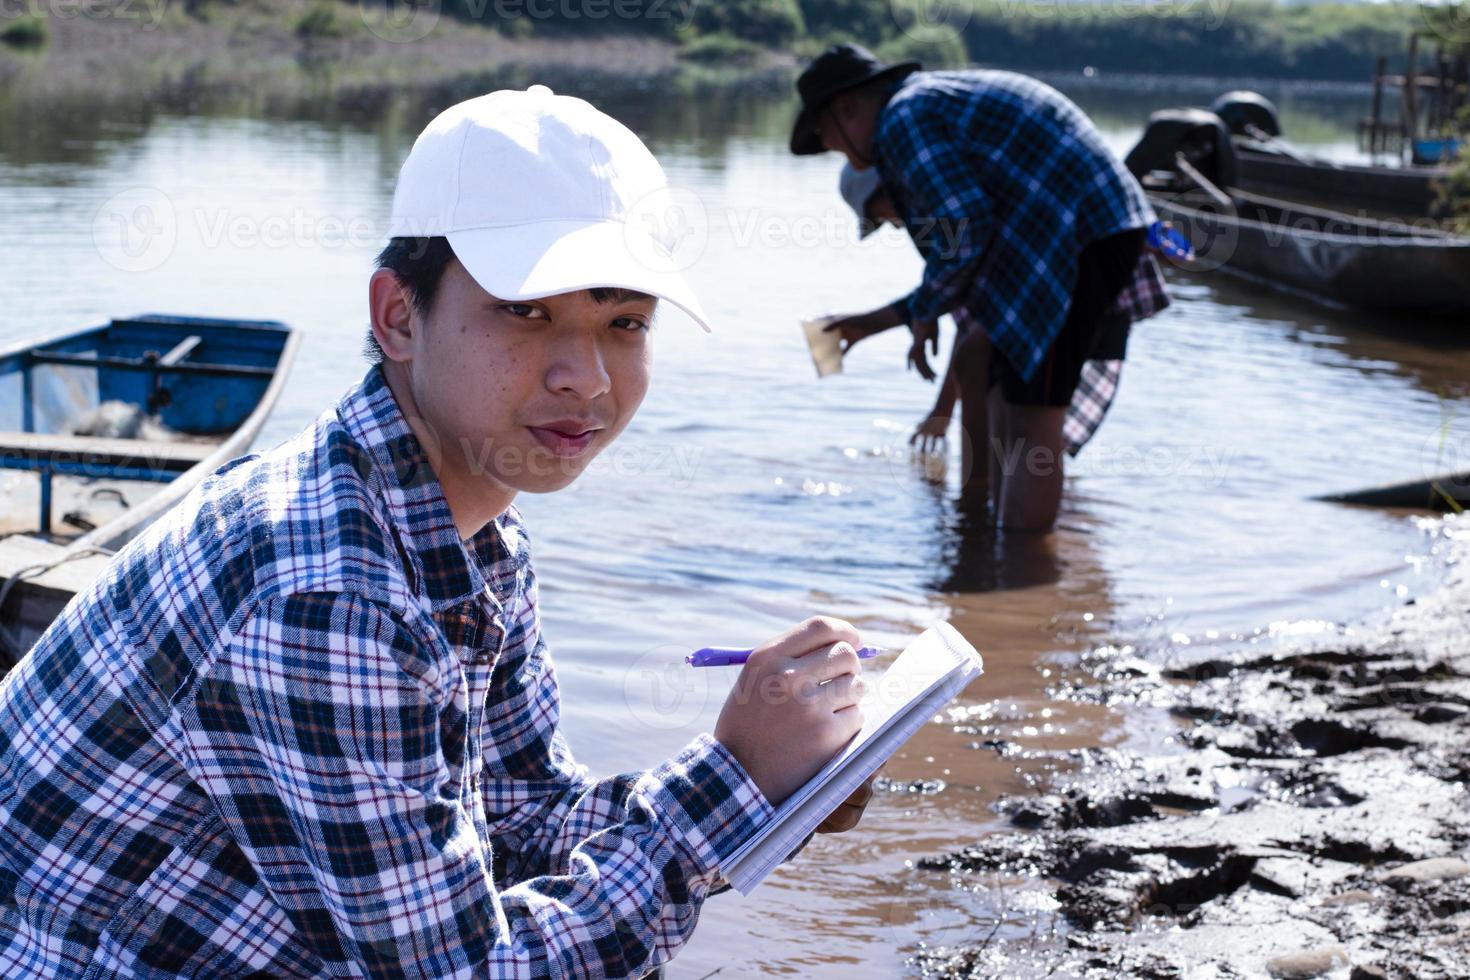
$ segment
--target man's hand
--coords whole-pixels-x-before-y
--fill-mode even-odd
[[[939,334],[937,320],[917,320],[910,325],[913,341],[907,356],[906,365],[913,365],[925,380],[933,381],[938,377],[928,363],[924,347],[927,341],[936,357],[938,353],[938,340]]]
[[[870,777],[861,785],[831,814],[816,828],[816,832],[825,834],[846,832],[857,826],[865,811],[866,806],[872,797],[876,775]]]
[[[910,445],[915,445],[919,453],[935,453],[941,450],[947,437],[947,432],[951,422],[951,416],[935,409],[919,423],[909,440]]]
[[[865,313],[841,318],[823,328],[824,332],[837,332],[841,340],[841,349],[844,356],[860,341],[881,332],[886,328],[864,325]]]
[[[836,319],[823,328],[825,332],[837,331],[842,339],[842,348],[844,355],[858,342],[883,331],[904,324],[905,310],[901,301],[866,313],[846,315]]]
[[[714,735],[743,767],[772,806],[779,806],[790,794],[807,782],[862,728],[863,718],[859,703],[865,690],[857,653],[862,641],[854,627],[842,620],[815,616],[754,650],[741,672],[716,722]]]

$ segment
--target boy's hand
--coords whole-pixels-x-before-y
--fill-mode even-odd
[[[872,798],[875,775],[871,776],[851,794],[849,798],[845,801],[816,828],[816,832],[824,834],[846,832],[856,827],[865,811],[865,807]]]
[[[862,644],[856,629],[842,620],[815,616],[756,649],[747,661],[718,718],[714,734],[743,767],[772,806],[777,806],[807,781],[862,728],[863,718],[859,703],[865,690],[856,649]]]
[[[914,366],[925,380],[934,381],[937,376],[927,360],[925,349],[926,342],[934,354],[938,356],[938,343],[939,333],[937,320],[918,320],[910,324],[913,340],[905,364]]]
[[[915,445],[919,453],[938,453],[943,448],[951,422],[951,417],[935,409],[919,423],[909,440],[910,445]]]

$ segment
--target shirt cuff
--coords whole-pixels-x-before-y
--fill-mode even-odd
[[[951,311],[947,308],[942,308],[945,304],[943,299],[922,285],[908,295],[903,302],[907,312],[909,324],[924,320],[938,320],[941,316]],[[955,306],[960,305],[956,301]]]
[[[701,734],[673,759],[646,774],[645,790],[655,809],[669,819],[704,874],[717,870],[723,860],[733,854],[752,834],[770,820],[775,811],[740,764],[721,743],[709,734]]]

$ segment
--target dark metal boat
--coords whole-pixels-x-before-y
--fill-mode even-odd
[[[1154,112],[1142,137],[1127,159],[1128,168],[1141,180],[1161,218],[1177,225],[1195,245],[1194,268],[1220,270],[1337,305],[1397,313],[1464,318],[1470,311],[1470,237],[1454,234],[1426,216],[1415,220],[1382,220],[1251,193],[1238,189],[1238,163],[1228,128],[1219,116],[1197,108]]]

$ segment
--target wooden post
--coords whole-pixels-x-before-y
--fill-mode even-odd
[[[1434,93],[1434,106],[1432,123],[1435,133],[1443,135],[1449,128],[1452,121],[1449,105],[1449,80],[1450,76],[1448,60],[1441,44],[1436,50],[1437,66],[1437,86]]]
[[[1404,139],[1412,157],[1412,144],[1418,133],[1417,67],[1419,38],[1417,34],[1410,34],[1408,56],[1403,85],[1403,131]]]
[[[42,535],[50,535],[52,528],[52,471],[48,468],[44,468],[39,471],[40,485],[40,499],[39,530]]]
[[[34,432],[34,396],[33,373],[30,365],[26,364],[21,368],[22,382],[21,432]]]
[[[1374,75],[1373,84],[1372,110],[1369,137],[1369,153],[1376,156],[1380,151],[1382,140],[1382,113],[1383,81],[1386,72],[1387,58],[1381,55],[1377,58]]]

